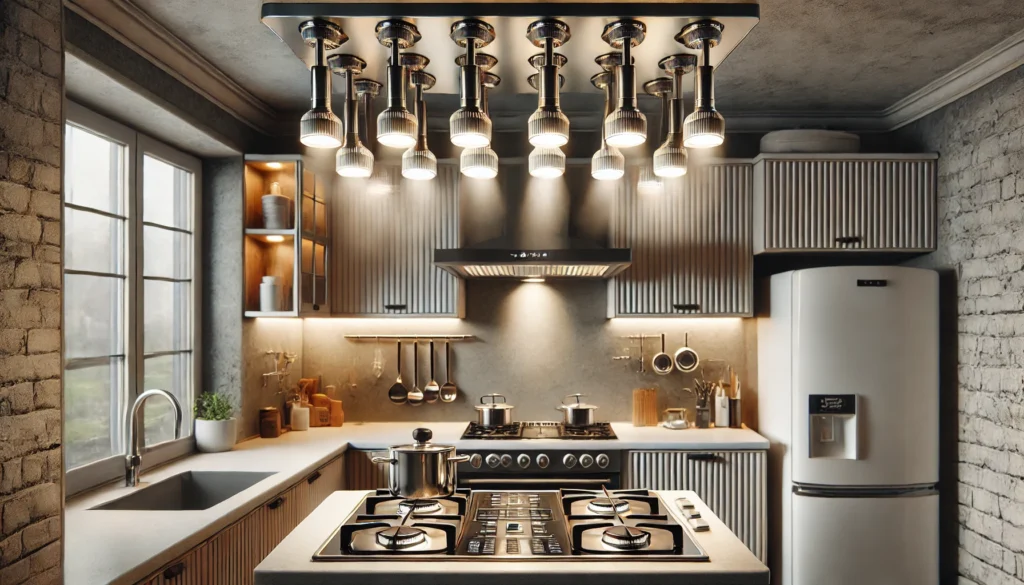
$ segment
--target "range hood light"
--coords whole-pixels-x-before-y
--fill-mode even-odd
[[[689,48],[701,50],[701,65],[696,68],[695,91],[695,111],[685,118],[683,125],[684,145],[689,148],[710,148],[719,146],[724,142],[725,130],[725,119],[715,108],[714,97],[713,69],[710,63],[710,49],[720,43],[724,26],[716,21],[708,20],[687,25],[676,35],[675,39]]]
[[[477,63],[476,50],[486,46],[494,40],[495,35],[494,28],[488,23],[474,19],[466,19],[454,23],[451,27],[450,37],[457,45],[466,49],[465,58],[465,65],[461,66],[460,84],[461,106],[450,118],[450,139],[453,145],[464,148],[478,148],[490,146],[492,127],[490,118],[482,109],[480,103],[480,68]]]
[[[401,60],[400,50],[412,47],[422,38],[416,26],[402,19],[389,19],[377,23],[376,30],[378,41],[390,50],[389,63],[387,69],[387,81],[388,107],[377,117],[377,142],[388,147],[406,149],[413,147],[417,140],[417,119],[406,107],[407,71]]]
[[[416,144],[404,153],[402,159],[402,177],[413,180],[430,180],[437,176],[437,163],[435,155],[430,151],[427,142],[427,125],[426,106],[423,96],[423,91],[432,88],[436,82],[436,78],[422,70],[429,61],[425,56],[406,53],[402,57],[410,71],[410,80],[415,90],[415,105],[417,118],[418,134]]]
[[[570,39],[570,31],[567,24],[557,19],[546,19],[532,22],[527,29],[527,38],[536,46],[543,49],[543,53],[530,59],[531,64],[538,68],[541,77],[537,110],[528,119],[528,132],[530,144],[536,147],[561,147],[568,143],[570,122],[560,108],[559,98],[558,71],[568,62],[564,55],[555,56],[554,49],[563,45]]]
[[[602,36],[603,40],[616,49],[621,49],[621,62],[616,67],[616,88],[618,92],[618,105],[604,122],[607,145],[619,148],[633,147],[645,143],[647,135],[647,119],[637,107],[635,80],[635,69],[631,54],[632,47],[641,45],[646,33],[646,27],[642,22],[634,20],[620,20],[605,26]]]
[[[328,62],[333,72],[345,75],[346,85],[344,116],[345,138],[343,143],[336,155],[336,172],[343,177],[363,178],[370,177],[373,171],[374,157],[373,153],[361,143],[358,130],[357,112],[358,104],[355,93],[354,77],[360,74],[366,66],[366,62],[357,56],[345,54],[340,55],[336,54],[329,57]]]
[[[624,176],[625,159],[619,149],[607,145],[605,138],[605,129],[602,123],[601,134],[601,148],[592,156],[591,175],[593,179],[603,181],[620,179]],[[591,83],[596,87],[603,90],[605,95],[604,119],[612,112],[612,101],[614,86],[614,74],[607,70],[592,76]],[[599,63],[608,55],[597,58]],[[617,56],[617,53],[609,55]]]
[[[682,81],[684,75],[692,71],[696,64],[696,56],[691,54],[677,54],[665,58],[658,64],[662,69],[672,74],[671,103],[669,103],[667,136],[662,144],[655,152],[653,158],[653,169],[656,176],[668,178],[681,177],[687,173],[687,153],[683,141],[683,135],[680,129],[680,123],[684,118],[685,111],[684,96]]]
[[[566,158],[561,149],[552,147],[536,147],[531,153],[528,160],[529,166],[529,172],[531,176],[536,178],[551,179],[560,177],[565,173]]]
[[[538,276],[528,276],[521,281],[524,283],[545,283],[545,278]]]
[[[499,159],[497,153],[489,146],[484,147],[464,149],[460,157],[460,171],[466,176],[479,179],[493,179],[498,175]],[[497,86],[500,82],[500,77],[486,70],[481,75],[481,90],[482,108],[485,114],[489,115],[489,109],[488,96],[489,90]],[[482,57],[486,58],[486,69],[490,69],[498,61],[489,55],[478,53],[478,65],[484,69],[485,64],[480,63]]]
[[[311,69],[311,109],[300,118],[300,141],[303,145],[313,148],[338,148],[341,144],[342,123],[331,109],[331,75],[325,63],[325,51],[337,49],[349,39],[341,28],[331,22],[316,20],[310,20],[301,25],[300,32],[304,42],[315,49],[315,61]]]

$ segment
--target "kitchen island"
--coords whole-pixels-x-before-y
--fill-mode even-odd
[[[613,585],[660,580],[711,585],[768,585],[770,572],[692,491],[666,491],[658,493],[664,502],[672,504],[681,498],[689,499],[711,530],[692,534],[708,557],[709,561],[654,561],[632,560],[601,561],[557,560],[535,561],[490,561],[418,560],[405,561],[393,558],[373,561],[350,560],[338,562],[316,562],[311,557],[359,505],[368,493],[363,491],[339,491],[330,496],[274,549],[255,570],[255,585],[323,585],[341,583],[384,585],[441,585],[480,584],[495,585],[528,583],[533,585],[585,583],[589,585]],[[673,504],[668,511],[680,523],[687,521]]]

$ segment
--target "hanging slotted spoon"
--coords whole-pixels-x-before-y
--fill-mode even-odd
[[[424,399],[425,403],[436,403],[439,397],[439,386],[435,378],[435,371],[434,367],[435,363],[435,349],[433,339],[429,343],[430,382],[426,386],[423,391]]]
[[[418,368],[419,364],[418,351],[418,341],[414,343],[414,381],[413,388],[407,392],[407,403],[414,406],[422,405],[424,400],[424,395],[418,386]]]
[[[451,379],[450,343],[446,341],[445,346],[445,350],[446,354],[445,359],[445,367],[447,380],[444,385],[442,385],[439,391],[439,397],[442,402],[449,403],[454,402],[457,396],[457,388]]]
[[[388,397],[390,401],[396,404],[401,404],[407,401],[408,391],[404,385],[402,380],[401,359],[401,341],[399,340],[397,344],[397,371],[398,373],[396,382],[391,387],[388,392]]]

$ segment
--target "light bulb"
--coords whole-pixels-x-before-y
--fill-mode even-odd
[[[402,161],[402,176],[407,179],[414,180],[429,180],[435,178],[437,174],[437,163],[435,155],[430,150],[419,150],[414,148],[408,150],[403,154]]]
[[[603,181],[620,179],[624,176],[625,162],[625,158],[617,148],[605,146],[598,150],[592,157],[592,169],[591,174],[593,179]]]
[[[377,116],[377,140],[381,145],[392,148],[408,149],[417,143],[417,119],[406,107],[407,70],[401,61],[400,49],[412,47],[420,38],[418,30],[412,23],[399,19],[388,19],[378,23],[376,30],[379,42],[389,49],[390,55],[386,70],[388,102],[388,107]]]
[[[557,148],[535,148],[529,156],[529,171],[530,175],[536,178],[541,178],[548,179],[561,177],[565,171],[566,158],[563,152]]]
[[[480,147],[464,149],[460,157],[460,169],[463,174],[471,178],[484,179],[492,179],[497,176],[499,160],[497,155],[490,147]]]
[[[336,171],[341,177],[356,178],[366,178],[372,175],[374,158],[372,152],[360,143],[358,143],[354,146],[346,146],[339,149],[336,155]]]
[[[267,242],[275,243],[279,243],[284,241],[284,236],[280,235],[269,235],[265,237]]]
[[[465,62],[460,68],[460,108],[450,116],[450,139],[453,145],[463,148],[479,148],[489,146],[491,141],[492,125],[490,118],[481,106],[481,70],[477,62],[477,49],[484,47],[494,40],[494,28],[487,23],[476,19],[465,19],[452,24],[450,36],[458,45],[466,49]]]

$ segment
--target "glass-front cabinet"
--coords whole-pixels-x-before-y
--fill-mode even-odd
[[[317,173],[298,155],[247,155],[244,162],[245,220],[244,271],[244,304],[246,317],[292,317],[306,315],[330,315],[328,284],[329,225],[330,175]]]

